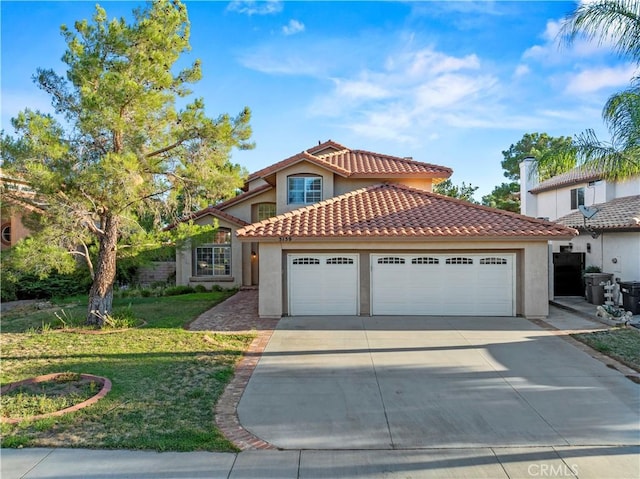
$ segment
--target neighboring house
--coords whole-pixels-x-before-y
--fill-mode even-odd
[[[525,159],[521,164],[522,193],[521,212],[529,216],[545,218],[578,230],[580,235],[569,240],[552,242],[554,270],[553,289],[555,295],[581,295],[584,291],[582,280],[582,271],[589,266],[595,266],[623,281],[640,281],[640,175],[623,181],[604,181],[600,172],[577,168],[539,183],[531,170],[532,159]]]
[[[5,250],[10,248],[20,240],[30,235],[30,230],[22,223],[26,215],[39,210],[30,203],[30,201],[21,201],[22,197],[26,200],[32,199],[34,195],[33,191],[25,181],[8,176],[0,170],[0,181],[2,193],[2,205],[0,209],[0,249]]]
[[[543,317],[548,314],[548,241],[554,239],[569,240],[577,233],[572,229],[544,221],[468,203],[432,193],[432,186],[450,176],[452,169],[415,160],[347,148],[330,140],[254,173],[247,180],[244,192],[235,198],[200,211],[185,219],[201,224],[219,223],[208,244],[193,244],[177,252],[176,284],[259,285],[259,313],[261,317],[279,317],[284,315],[489,315]]]

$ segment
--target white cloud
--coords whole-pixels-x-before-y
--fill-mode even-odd
[[[552,63],[565,62],[569,59],[581,58],[582,59],[591,59],[595,56],[610,54],[612,50],[612,45],[608,42],[600,42],[596,40],[589,40],[583,37],[577,37],[569,44],[565,43],[562,38],[561,31],[564,20],[548,20],[546,26],[545,30],[540,36],[544,43],[534,45],[523,52],[522,58],[534,60],[546,63]]]
[[[312,56],[304,52],[285,51],[285,47],[278,49],[274,49],[267,47],[258,47],[239,56],[238,60],[244,67],[264,73],[268,74],[316,76],[325,72],[325,66],[319,62],[311,60]]]
[[[615,88],[628,86],[631,80],[637,72],[635,65],[628,64],[614,67],[609,67],[586,69],[570,77],[564,92],[575,95],[595,92],[605,88]]]
[[[286,35],[291,35],[302,32],[306,29],[305,28],[304,24],[297,20],[293,19],[291,19],[288,24],[282,27],[282,32]]]
[[[343,97],[349,99],[380,99],[388,97],[392,94],[383,86],[367,80],[334,79],[336,96]]]
[[[438,138],[451,122],[459,123],[473,121],[467,115],[471,108],[475,111],[472,115],[480,115],[482,119],[473,122],[486,126],[491,123],[493,97],[498,81],[491,73],[483,73],[481,62],[477,55],[453,56],[427,47],[390,54],[379,68],[362,71],[351,77],[333,78],[333,90],[316,97],[310,108],[310,113],[315,116],[324,116],[346,121],[345,127],[362,136],[392,140],[404,143],[414,143]]]
[[[428,47],[414,52],[410,52],[400,55],[396,58],[390,56],[387,60],[386,65],[388,70],[403,70],[405,74],[414,77],[457,71],[467,69],[477,69],[481,66],[478,57],[474,54],[459,58],[447,55]]]
[[[518,78],[526,76],[530,74],[531,70],[529,66],[524,64],[519,64],[516,68],[514,72],[514,77]]]
[[[262,1],[252,0],[232,0],[227,7],[227,10],[251,16],[254,15],[266,15],[278,13],[282,11],[283,7],[281,0],[266,0]]]

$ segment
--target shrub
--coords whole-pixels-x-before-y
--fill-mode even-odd
[[[15,278],[8,278],[6,274],[3,274],[2,280],[0,283],[0,301],[5,302],[14,301],[18,299],[17,294],[17,283]]]
[[[170,287],[165,289],[164,294],[167,296],[172,296],[177,295],[188,294],[196,292],[195,288],[189,286],[179,285],[181,286],[176,286]]]
[[[207,292],[207,288],[203,285],[201,284],[199,284],[195,286],[194,290],[198,293],[202,293]]]
[[[15,293],[16,299],[50,299],[56,297],[62,297],[71,296],[88,293],[91,283],[91,277],[85,269],[80,269],[72,274],[65,274],[53,273],[44,278],[40,278],[34,275],[27,275],[21,276],[15,284]]]

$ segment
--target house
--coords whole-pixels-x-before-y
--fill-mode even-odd
[[[432,186],[450,176],[452,169],[407,158],[351,149],[332,141],[327,141],[251,174],[242,194],[225,202],[204,209],[186,218],[200,224],[219,224],[209,244],[190,244],[177,252],[177,284],[245,286],[258,284],[260,317],[280,317],[284,315],[488,315],[543,317],[548,314],[547,273],[548,240],[569,240],[577,233],[572,229],[545,221],[473,204],[432,193]]]
[[[2,194],[2,206],[0,209],[0,250],[4,251],[12,247],[20,240],[30,235],[30,231],[25,225],[23,221],[28,214],[41,211],[38,207],[33,204],[34,192],[26,182],[21,179],[9,176],[0,170],[0,182]]]
[[[582,273],[586,267],[594,266],[622,281],[640,281],[640,175],[623,181],[612,181],[604,179],[600,171],[578,168],[540,182],[532,172],[532,159],[525,159],[521,164],[522,195],[521,212],[529,216],[545,218],[578,230],[580,234],[574,238],[552,242],[553,262],[554,273],[552,277],[553,293],[558,296],[583,294]]]

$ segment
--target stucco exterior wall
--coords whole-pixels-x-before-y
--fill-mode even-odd
[[[378,251],[393,251],[407,253],[418,251],[444,252],[449,251],[466,251],[476,253],[486,251],[516,252],[516,314],[532,318],[547,317],[549,296],[548,281],[548,241],[507,242],[453,242],[449,243],[379,242],[360,243],[356,242],[328,242],[317,243],[292,241],[284,243],[260,243],[260,266],[261,274],[259,294],[259,315],[266,318],[279,317],[287,311],[285,294],[286,286],[286,254],[291,252],[310,251],[330,251],[357,252],[361,254],[360,259],[361,272],[360,281],[362,288],[367,288],[365,268],[369,270],[368,253]],[[361,292],[361,314],[367,314],[369,310],[369,291]]]
[[[536,214],[532,216],[549,218],[552,221],[570,213],[576,211],[576,209],[571,209],[571,190],[578,188],[584,188],[584,202],[586,207],[598,203],[603,203],[607,201],[607,183],[604,181],[598,181],[590,187],[588,183],[582,183],[552,190],[541,192],[536,195],[536,201],[537,209]]]
[[[252,207],[256,204],[269,202],[273,203],[276,202],[276,193],[274,190],[270,190],[252,197],[224,209],[224,212],[249,223],[253,222],[254,220],[252,213]]]
[[[617,198],[629,196],[640,195],[640,176],[637,176],[628,180],[619,182],[614,185],[611,189],[615,195],[613,197]],[[609,200],[614,198],[608,198]]]
[[[250,191],[264,185],[269,184],[264,179],[260,178],[256,178],[247,183],[247,190]]]
[[[640,176],[620,182],[609,182],[605,180],[586,182],[541,192],[534,195],[526,194],[526,201],[529,202],[522,210],[524,214],[536,217],[548,217],[551,221],[575,211],[571,209],[571,190],[577,188],[584,188],[585,207],[606,202],[618,198],[640,194]],[[532,195],[535,199],[531,200]]]
[[[263,318],[281,318],[283,310],[283,275],[282,248],[280,243],[261,243],[260,248],[259,262],[260,274],[259,299],[259,316]]]
[[[0,248],[3,250],[8,249],[14,245],[19,241],[29,236],[31,233],[24,225],[22,221],[23,216],[21,212],[17,211],[17,207],[12,209],[2,209],[0,216],[0,227],[3,228],[10,225],[11,231],[11,241],[7,244],[3,241],[0,242]]]
[[[552,243],[554,252],[558,252],[561,245],[572,245],[571,251],[575,253],[585,253],[585,267],[596,266],[606,273],[611,273],[622,281],[640,281],[640,233],[628,232],[607,232],[595,238],[582,231],[581,234],[570,241]]]
[[[375,184],[379,184],[384,182],[402,184],[413,188],[420,189],[425,191],[432,192],[432,179],[416,178],[391,179],[369,178],[344,178],[334,174],[334,190],[335,196],[337,196]]]

